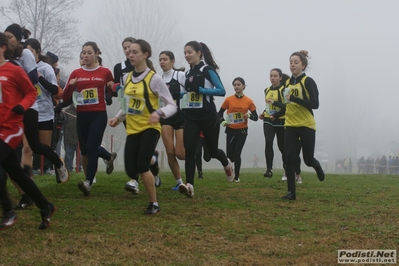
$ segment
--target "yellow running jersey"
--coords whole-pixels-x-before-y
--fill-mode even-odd
[[[125,102],[121,104],[125,104],[126,116],[126,131],[127,135],[136,134],[144,131],[144,130],[152,128],[158,130],[161,134],[161,125],[159,122],[153,125],[149,125],[149,119],[151,112],[158,109],[159,105],[158,96],[151,91],[150,86],[150,82],[155,73],[151,69],[144,79],[137,83],[132,82],[132,78],[133,72],[128,73],[127,81],[125,85],[124,92]],[[149,110],[150,107],[153,110]]]
[[[307,127],[316,130],[316,125],[314,117],[312,112],[307,108],[299,104],[292,102],[288,102],[286,105],[285,126],[296,127]],[[289,94],[294,96],[298,98],[308,100],[309,98],[309,93],[305,86],[305,81],[308,76],[304,76],[298,83],[294,84],[290,84],[289,80],[287,81],[287,85],[284,91],[284,95]]]

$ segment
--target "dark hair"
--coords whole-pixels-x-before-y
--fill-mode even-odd
[[[154,71],[155,71],[155,69],[151,60],[149,59],[152,55],[152,50],[150,44],[146,41],[142,39],[138,39],[133,42],[133,43],[138,44],[140,46],[142,53],[148,53],[148,57],[146,59],[146,63],[149,68]]]
[[[57,68],[53,69],[55,70],[55,75],[57,76],[60,72],[60,68],[55,67]]]
[[[191,41],[187,43],[186,43],[185,47],[187,46],[191,46],[196,52],[200,51],[201,53],[201,58],[203,58],[206,64],[210,65],[211,66],[217,70],[219,70],[219,67],[214,60],[211,52],[207,45],[204,43],[195,41]]]
[[[102,59],[99,55],[97,58],[97,60],[100,66],[102,66]]]
[[[18,24],[14,23],[10,25],[9,25],[4,32],[11,32],[20,43],[22,39],[28,39],[31,34],[32,33],[28,30],[24,28],[26,27],[22,27]]]
[[[282,77],[280,84],[285,84],[285,83],[290,77],[290,76],[282,72],[282,70],[278,68],[274,68],[270,70],[270,72],[275,71],[279,74],[279,77]]]
[[[295,56],[295,55],[299,57],[304,67],[303,71],[307,68],[308,64],[308,57],[310,60],[309,54],[308,56],[308,51],[304,50],[300,50],[300,51],[295,52],[289,57]]]
[[[134,43],[132,42],[136,41],[136,39],[132,37],[126,37],[122,42],[122,46],[124,42],[129,42]]]
[[[25,41],[25,45],[28,46],[28,45],[32,47],[38,55],[38,59],[43,62],[48,63],[50,62],[49,58],[41,54],[41,50],[42,51],[40,42],[36,39],[31,38]]]
[[[82,48],[86,46],[91,46],[96,54],[97,52],[99,56],[100,54],[101,56],[101,52],[99,48],[95,42],[89,41],[85,43],[82,47]]]
[[[232,84],[233,86],[235,81],[239,81],[241,83],[245,86],[245,82],[243,78],[239,77],[237,77],[233,80]]]
[[[159,55],[159,56],[163,54],[165,54],[171,61],[175,61],[175,57],[173,53],[173,52],[166,50],[167,51],[162,51]],[[186,68],[182,67],[178,69],[177,69],[174,67],[172,68],[176,71],[185,71],[185,69]]]
[[[10,47],[8,39],[5,34],[0,32],[0,47],[5,46],[6,46],[6,49],[4,53],[4,58],[10,60],[8,59],[12,59],[13,55],[13,49]]]

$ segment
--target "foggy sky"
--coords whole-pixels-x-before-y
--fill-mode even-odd
[[[370,1],[341,0],[333,1],[305,0],[301,1],[289,0],[278,1],[240,0],[204,0],[200,1],[186,0],[170,0],[170,5],[174,11],[170,16],[179,20],[179,27],[169,30],[178,31],[183,41],[175,47],[167,47],[163,49],[182,52],[175,54],[179,66],[183,64],[188,69],[183,53],[184,43],[193,40],[201,41],[208,45],[220,67],[220,74],[228,96],[234,93],[231,83],[234,78],[239,76],[245,79],[247,87],[244,93],[254,100],[259,114],[265,107],[263,90],[270,85],[269,76],[270,69],[277,67],[289,74],[289,56],[294,52],[305,48],[311,57],[307,72],[318,84],[320,107],[314,111],[317,127],[317,139],[316,150],[328,153],[332,161],[339,157],[348,157],[357,158],[365,156],[397,155],[399,151],[397,106],[398,90],[395,83],[399,68],[396,61],[399,57],[399,38],[395,29],[399,22],[397,14],[399,2],[394,0]],[[263,149],[264,145],[262,121],[254,122],[250,120],[248,138],[244,157],[251,159],[254,153],[258,154],[260,161],[264,161]],[[76,15],[81,22],[80,32],[83,38],[82,43],[88,39],[83,37],[89,33],[88,21],[97,21],[87,12],[101,9],[101,2],[106,0],[84,0],[84,6],[77,9]],[[221,128],[219,147],[225,149],[225,133]],[[218,110],[224,98],[217,96],[216,105]],[[151,59],[157,65],[158,58],[154,55]],[[123,4],[124,1],[120,0],[115,4]],[[114,65],[106,66],[112,70]],[[100,18],[99,22],[107,21]],[[277,149],[275,156],[279,156]]]

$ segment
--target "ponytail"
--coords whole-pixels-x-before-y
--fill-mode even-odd
[[[200,44],[202,48],[202,54],[204,59],[206,63],[207,64],[211,66],[217,70],[219,70],[219,67],[214,60],[211,52],[207,45],[204,43],[200,42]]]
[[[154,66],[152,62],[148,57],[146,60],[146,63],[148,67],[149,68],[155,72],[156,72]]]

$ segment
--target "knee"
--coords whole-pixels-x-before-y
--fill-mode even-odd
[[[291,165],[295,163],[295,159],[296,160],[294,155],[292,154],[287,153],[285,157],[286,162],[285,162],[288,166],[288,164],[292,164]]]
[[[175,154],[178,159],[180,160],[184,160],[185,158],[185,152],[183,151],[176,151],[176,154]]]
[[[24,154],[28,154],[28,155],[33,153],[33,152],[30,146],[28,145],[24,145],[23,148],[23,152]],[[38,153],[36,150],[35,153]]]
[[[312,167],[314,163],[314,158],[304,158],[304,162],[307,166]]]

